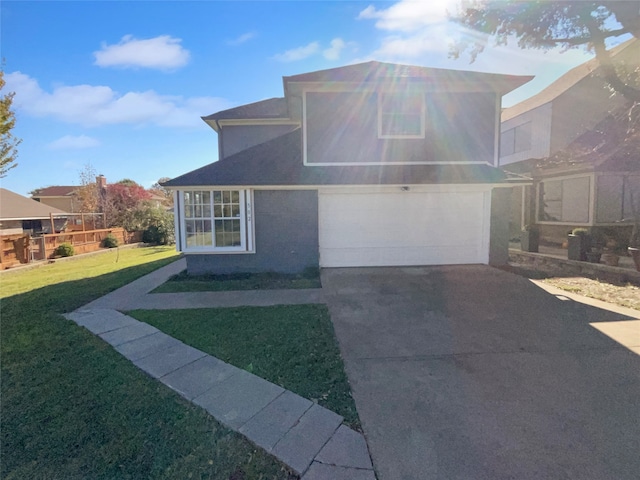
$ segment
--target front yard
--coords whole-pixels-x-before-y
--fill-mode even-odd
[[[1,286],[1,407],[0,477],[4,479],[175,479],[204,478],[241,480],[256,479],[291,479],[296,478],[287,468],[237,434],[223,427],[201,409],[193,406],[165,386],[147,376],[104,342],[59,314],[71,311],[176,259],[173,248],[149,247],[108,253],[28,270],[7,272],[0,276]]]

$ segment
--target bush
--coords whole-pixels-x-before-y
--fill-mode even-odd
[[[161,245],[166,245],[175,243],[173,213],[165,211],[164,209],[149,209],[147,219],[148,225],[147,227],[143,232],[142,242]]]
[[[113,248],[118,247],[119,242],[117,238],[111,234],[108,234],[103,240],[101,245],[105,248]]]
[[[74,255],[74,248],[71,244],[67,243],[63,243],[57,247],[54,251],[54,255],[64,257],[69,257]]]

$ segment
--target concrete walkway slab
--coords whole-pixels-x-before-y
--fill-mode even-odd
[[[341,425],[333,436],[314,459],[317,461],[325,464],[358,469],[373,469],[367,446],[363,436],[343,425]]]
[[[305,399],[289,391],[285,391],[238,430],[252,441],[266,450],[271,451],[276,444],[299,420],[304,414],[314,404],[309,400]]]
[[[212,356],[207,355],[170,373],[160,379],[165,384],[189,400],[193,399],[212,389],[228,378],[238,373],[238,369]]]
[[[99,335],[103,340],[115,347],[116,346],[142,338],[159,332],[158,329],[148,324],[141,322],[136,323],[125,327],[103,333]]]
[[[158,333],[143,337],[115,346],[116,350],[131,361],[139,360],[177,345],[181,343],[180,341],[161,332],[156,332]]]
[[[179,343],[166,349],[140,359],[133,361],[134,364],[155,378],[160,378],[205,356],[205,353],[183,343]]]
[[[243,370],[240,370],[236,373],[201,395],[193,399],[194,403],[202,407],[227,426],[237,430],[275,399],[284,392],[283,388],[266,381]]]
[[[81,309],[65,315],[65,317],[86,328],[93,333],[98,335],[125,327],[137,325],[138,321],[115,310],[109,309]]]
[[[278,442],[272,450],[276,457],[288,464],[299,474],[305,472],[322,448],[334,434],[343,421],[342,417],[318,405],[314,404],[300,419],[296,425]]]
[[[365,470],[329,465],[314,461],[306,473],[302,476],[301,480],[376,480],[373,470]]]

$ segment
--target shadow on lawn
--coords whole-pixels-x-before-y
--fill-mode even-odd
[[[4,479],[43,478],[194,478],[247,479],[260,477],[291,480],[297,478],[282,465],[247,442],[244,438],[225,428],[200,409],[192,406],[168,388],[145,375],[100,339],[61,316],[177,259],[172,257],[79,280],[66,281],[3,298],[1,305],[1,415],[2,421],[0,477]]]

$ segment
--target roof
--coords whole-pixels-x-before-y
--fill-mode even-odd
[[[634,107],[632,103],[628,103],[610,114],[592,129],[582,134],[566,148],[549,157],[538,162],[537,168],[539,172],[555,169],[571,170],[588,168],[600,171],[636,171],[640,171],[640,104]]]
[[[36,190],[32,197],[54,197],[67,196],[72,194],[80,187],[76,186],[49,186]]]
[[[394,165],[354,166],[303,166],[300,128],[291,132],[240,152],[173,179],[162,184],[167,187],[220,186],[294,186],[353,185],[405,185],[447,183],[451,184],[486,183],[498,183],[506,181],[506,175],[499,169],[486,165]]]
[[[41,219],[48,219],[52,213],[55,216],[69,215],[68,213],[54,207],[49,206],[18,194],[4,188],[0,188],[0,220],[18,220]]]
[[[577,66],[570,70],[537,94],[532,96],[525,100],[503,110],[501,119],[503,122],[521,114],[539,107],[552,101],[582,80],[592,74],[599,66],[598,60],[594,58]],[[611,57],[617,56],[631,45],[640,45],[639,40],[634,38],[617,46],[609,51]]]
[[[228,119],[259,119],[282,118],[288,118],[287,104],[285,98],[281,97],[277,97],[252,103],[221,111],[208,116],[202,117],[205,121]]]
[[[431,83],[435,86],[444,87],[462,83],[471,85],[482,86],[487,89],[505,94],[531,80],[534,76],[518,76],[459,70],[444,69],[371,61],[358,64],[284,77],[283,78],[286,93],[288,84],[293,83],[319,82],[324,83],[344,82],[349,83],[373,83],[401,79],[408,82],[415,81]]]

